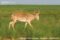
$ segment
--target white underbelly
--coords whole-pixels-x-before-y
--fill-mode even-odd
[[[19,18],[18,21],[25,22],[27,21],[26,18]]]

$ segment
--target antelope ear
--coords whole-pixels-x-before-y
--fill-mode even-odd
[[[36,13],[40,13],[40,9],[38,8],[33,11]]]
[[[33,14],[36,15],[36,14],[40,15],[40,9],[38,7],[36,10],[35,8]]]

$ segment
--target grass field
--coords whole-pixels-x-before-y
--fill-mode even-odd
[[[48,38],[52,37],[56,37],[60,38],[60,5],[0,5],[0,37],[2,37],[2,39],[0,40],[3,40],[3,38],[11,38],[12,37],[17,38],[21,37],[32,38],[46,38],[44,37]],[[15,30],[16,31],[12,30],[12,28],[10,29],[8,29],[8,25],[10,21],[10,16],[13,11],[18,10],[18,11],[22,9],[22,10],[26,10],[30,12],[36,8],[40,8],[40,20],[38,21],[36,20],[32,21],[32,25],[34,26],[32,30],[30,26],[29,27],[29,24],[25,30],[24,24],[26,23],[20,22],[19,21],[16,23]]]

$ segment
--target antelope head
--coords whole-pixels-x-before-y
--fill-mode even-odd
[[[35,10],[34,13],[36,19],[39,20],[39,18],[40,10]]]

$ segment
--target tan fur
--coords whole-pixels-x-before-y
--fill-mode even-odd
[[[13,30],[15,25],[15,24],[17,21],[24,22],[25,22],[25,29],[27,25],[28,24],[29,24],[31,28],[32,27],[33,27],[31,23],[33,21],[31,20],[37,19],[37,16],[39,19],[39,13],[34,13],[32,14],[28,12],[23,13],[25,12],[14,12],[13,14],[12,12],[11,19],[12,20],[9,24],[9,30],[12,25]]]

